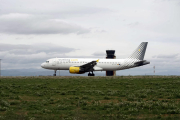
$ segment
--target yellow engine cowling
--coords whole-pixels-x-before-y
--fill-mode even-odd
[[[84,73],[81,69],[80,67],[70,67],[69,70],[70,73],[79,74],[80,74]]]

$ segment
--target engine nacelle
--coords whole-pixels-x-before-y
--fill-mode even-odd
[[[85,73],[83,69],[82,71],[82,68],[78,67],[70,67],[69,70],[70,73],[79,74]]]

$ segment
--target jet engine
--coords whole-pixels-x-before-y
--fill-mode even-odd
[[[70,67],[69,70],[70,73],[79,74],[85,73],[85,71],[80,67]]]

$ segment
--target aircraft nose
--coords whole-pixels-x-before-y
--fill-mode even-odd
[[[41,66],[43,69],[45,67],[45,63],[42,63]]]

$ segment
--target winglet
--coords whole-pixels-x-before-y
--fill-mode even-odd
[[[99,58],[98,60],[95,61],[98,62],[99,62]]]

